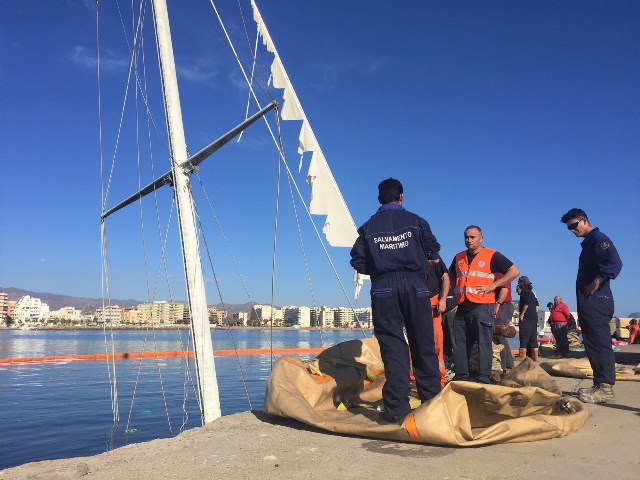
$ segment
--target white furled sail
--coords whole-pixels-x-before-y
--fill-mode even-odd
[[[297,120],[302,121],[299,137],[298,154],[311,151],[312,155],[307,176],[307,181],[311,187],[310,213],[318,215],[326,215],[323,231],[330,245],[336,247],[352,247],[358,235],[356,226],[329,167],[311,126],[301,105],[254,0],[251,1],[255,21],[260,35],[268,51],[274,54],[274,60],[271,66],[271,74],[275,88],[283,89],[283,105],[281,109],[282,120]],[[369,277],[356,273],[354,279],[356,286],[356,299],[362,285],[362,281]]]

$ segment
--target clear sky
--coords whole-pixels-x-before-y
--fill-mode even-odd
[[[377,209],[377,182],[393,175],[405,184],[405,207],[428,219],[447,264],[463,246],[463,228],[475,223],[484,229],[484,244],[505,254],[530,278],[542,305],[558,294],[575,310],[574,284],[580,244],[558,219],[571,207],[581,208],[616,244],[625,266],[613,285],[617,316],[639,310],[640,232],[640,1],[463,1],[265,0],[257,2],[300,100],[356,223],[361,224]],[[78,296],[102,296],[100,223],[101,193],[95,3],[89,0],[45,1],[3,0],[0,5],[0,286]],[[248,296],[234,269],[198,178],[194,178],[196,198],[224,302],[271,302],[271,274],[277,170],[276,154],[263,124],[255,124],[244,136],[204,163],[199,175],[247,286]],[[116,154],[116,136],[126,88],[132,25],[129,2],[120,1],[121,23],[114,0],[101,0],[102,170],[107,177],[113,157],[117,158],[107,204],[111,206],[151,180],[151,160],[156,175],[169,169],[150,14],[147,10],[144,32],[145,57],[139,61],[139,89],[131,81]],[[248,92],[208,1],[168,1],[187,142],[192,154],[243,120]],[[185,299],[184,284],[169,187],[153,197],[114,215],[107,223],[111,296],[117,298]],[[348,305],[297,202],[314,293],[309,289],[287,182],[282,178],[275,301],[279,305]],[[244,60],[256,36],[247,2],[242,0],[250,41],[245,39],[236,0],[218,2],[230,35]],[[287,158],[308,200],[305,178],[309,157],[297,175],[297,124],[283,126],[283,141],[290,145]],[[348,249],[329,249],[350,300],[353,294]],[[158,245],[168,226],[167,275],[161,267]],[[209,266],[205,268],[209,304],[220,302]],[[141,91],[146,89],[155,124],[148,128]],[[270,56],[261,52],[259,69],[267,76]],[[368,285],[355,306],[368,306]]]

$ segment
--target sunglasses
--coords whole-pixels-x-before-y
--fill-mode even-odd
[[[585,219],[582,218],[575,222],[568,225],[567,226],[568,230],[576,230],[580,222]]]

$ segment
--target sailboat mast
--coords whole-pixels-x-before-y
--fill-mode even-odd
[[[188,159],[171,37],[166,0],[153,0],[153,9],[168,131],[176,200],[178,213],[182,248],[194,346],[194,353],[200,397],[201,412],[203,424],[209,423],[220,417],[221,413],[208,314],[195,216],[195,211],[191,192],[189,174],[181,165],[185,163]]]

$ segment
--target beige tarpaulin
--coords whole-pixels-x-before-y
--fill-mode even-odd
[[[588,417],[586,406],[573,397],[561,397],[561,390],[556,381],[531,360],[525,360],[503,380],[503,385],[484,385],[471,382],[451,382],[432,400],[414,409],[401,426],[382,422],[374,406],[380,403],[384,374],[378,344],[374,338],[341,343],[322,352],[315,360],[308,362],[292,357],[282,357],[275,363],[267,386],[264,411],[270,414],[292,418],[313,426],[330,431],[376,438],[454,446],[474,446],[499,443],[532,441],[563,436],[576,431],[584,425]]]
[[[587,358],[575,359],[565,359],[550,361],[544,361],[539,364],[542,368],[551,375],[557,376],[586,379],[593,378],[593,371]],[[626,365],[616,364],[615,367],[616,381],[640,381],[640,366],[634,367]]]

